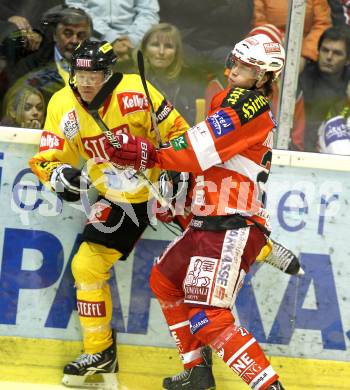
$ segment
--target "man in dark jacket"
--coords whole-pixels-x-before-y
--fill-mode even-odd
[[[36,0],[18,0],[16,1],[0,2],[0,44],[8,38],[7,44],[10,44],[12,39],[13,43],[20,43],[15,41],[13,33],[18,32],[17,36],[22,39],[23,45],[23,53],[19,54],[27,54],[38,49],[42,40],[42,37],[40,29],[40,19],[42,14],[49,8],[59,4],[63,4],[64,0],[49,0],[44,2]],[[20,58],[15,58],[16,60]]]
[[[10,88],[7,93],[4,100],[4,107],[14,92],[25,85],[39,89],[47,103],[53,93],[62,88],[68,82],[69,74],[69,62],[73,52],[80,42],[90,37],[92,33],[92,22],[90,17],[83,10],[62,5],[49,9],[42,17],[42,24],[52,31],[46,34],[46,38],[38,51],[24,58],[12,69],[8,71],[10,83]]]
[[[302,150],[310,152],[318,152],[318,130],[321,124],[338,106],[343,104],[347,97],[347,89],[350,79],[350,69],[348,64],[350,53],[350,39],[349,32],[345,29],[337,27],[331,27],[322,34],[319,43],[319,56],[317,62],[311,62],[307,64],[304,70],[299,76],[298,97],[297,104],[303,108],[304,115],[295,119],[295,123],[292,135],[292,145],[293,149]]]

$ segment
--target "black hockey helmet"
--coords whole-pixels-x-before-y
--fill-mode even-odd
[[[117,56],[114,53],[112,45],[106,41],[101,41],[85,40],[75,49],[72,55],[71,62],[71,70],[70,75],[72,80],[74,76],[76,70],[97,71],[104,71],[106,78],[110,76],[113,72],[113,68],[117,60]]]

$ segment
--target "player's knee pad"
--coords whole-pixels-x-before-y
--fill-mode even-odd
[[[89,283],[93,283],[97,280],[109,280],[109,270],[117,260],[121,257],[121,253],[114,249],[107,248],[101,245],[87,242],[83,242],[73,259],[71,267],[74,278],[76,282]]]
[[[190,308],[189,316],[190,322],[190,330],[192,334],[196,336],[203,344],[210,344],[223,332],[229,327],[234,326],[235,319],[232,313],[229,309],[217,308],[205,308],[207,309],[196,308],[192,307],[194,308]]]

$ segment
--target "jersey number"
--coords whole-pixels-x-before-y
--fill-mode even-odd
[[[257,181],[259,188],[259,199],[264,207],[265,207],[266,201],[266,196],[265,185],[268,179],[269,174],[271,165],[272,157],[272,151],[268,150],[264,155],[263,157],[260,165],[266,169],[262,171],[257,175]]]

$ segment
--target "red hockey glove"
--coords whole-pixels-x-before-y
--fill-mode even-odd
[[[171,210],[167,207],[162,207],[159,201],[157,200],[156,199],[152,205],[152,212],[159,221],[163,223],[170,223],[174,220],[175,216],[173,216]]]
[[[104,149],[109,158],[109,160],[119,166],[126,167],[131,167],[139,172],[153,167],[157,161],[157,156],[155,148],[149,141],[143,138],[125,134],[115,135],[115,138],[121,146],[120,150],[116,148],[106,139],[104,141]]]

